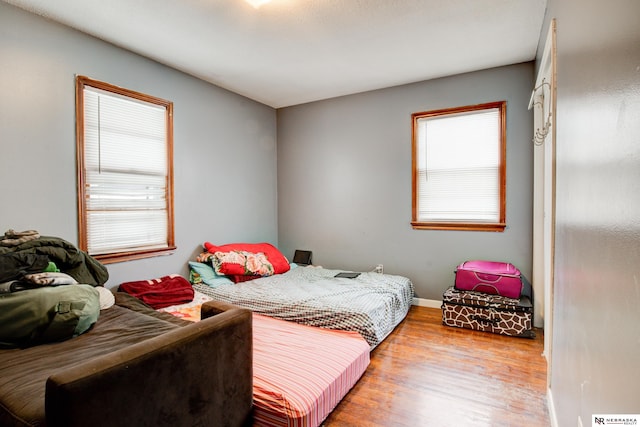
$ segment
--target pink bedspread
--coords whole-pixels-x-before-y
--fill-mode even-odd
[[[369,344],[356,332],[328,330],[275,319],[254,313],[253,322],[254,350],[254,426],[319,426],[322,422],[355,384],[369,365]]]

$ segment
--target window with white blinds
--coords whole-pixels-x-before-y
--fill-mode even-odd
[[[172,191],[172,102],[166,101],[80,76],[77,79],[77,110],[80,247],[103,262],[113,262],[158,255],[174,249]]]
[[[413,208],[412,227],[419,229],[446,229],[503,231],[505,226],[505,121],[506,101],[412,114],[413,124]]]

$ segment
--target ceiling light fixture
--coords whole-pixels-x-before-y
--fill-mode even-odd
[[[244,0],[252,6],[257,9],[264,4],[268,3],[272,0]]]

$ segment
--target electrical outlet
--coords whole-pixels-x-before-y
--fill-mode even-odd
[[[383,274],[383,264],[378,264],[375,269],[374,271],[377,273],[382,274]]]

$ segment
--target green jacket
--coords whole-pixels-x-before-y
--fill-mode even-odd
[[[109,276],[107,268],[98,261],[79,249],[69,242],[57,237],[42,236],[39,238],[28,241],[20,245],[11,247],[0,246],[0,255],[6,253],[46,255],[61,271],[73,277],[78,283],[85,284],[96,286],[105,284]]]

